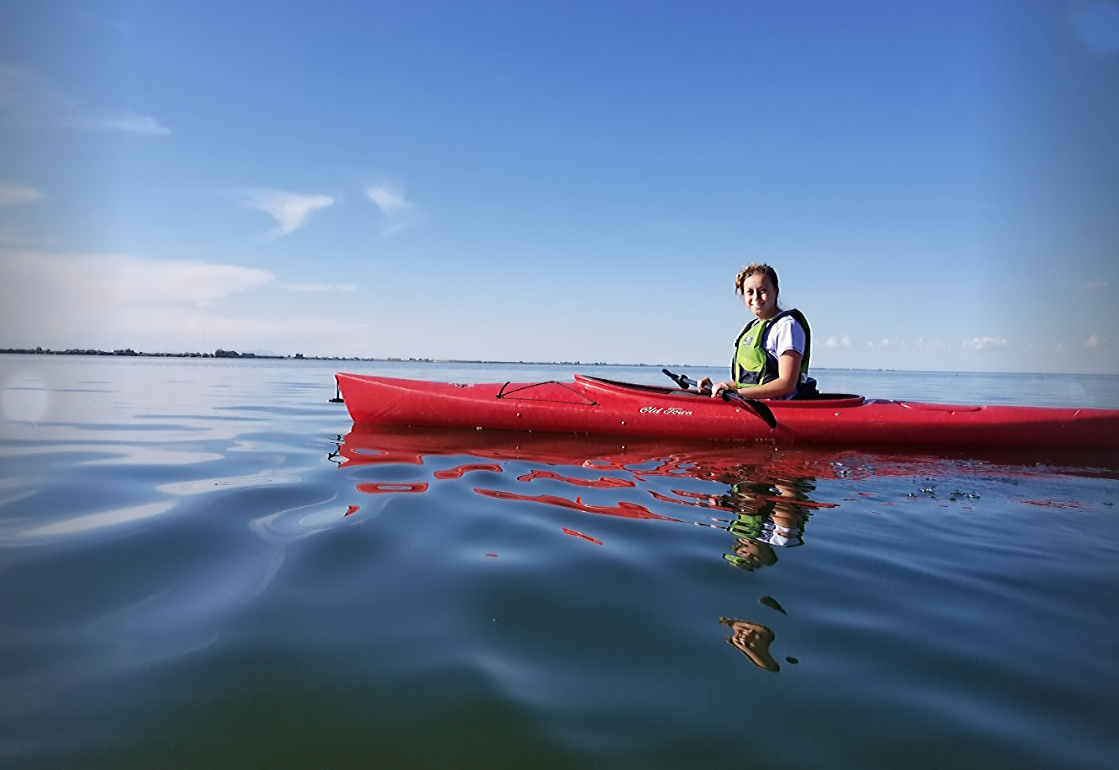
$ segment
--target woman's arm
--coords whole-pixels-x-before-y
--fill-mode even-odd
[[[794,392],[798,385],[802,355],[794,350],[789,350],[778,357],[778,377],[772,381],[756,386],[740,388],[735,388],[733,382],[718,383],[712,387],[712,397],[720,397],[723,390],[733,390],[743,397],[752,398],[781,398]]]

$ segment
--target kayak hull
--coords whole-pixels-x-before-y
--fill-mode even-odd
[[[627,436],[644,438],[798,442],[840,444],[889,444],[976,447],[1027,447],[1119,449],[1119,410],[1009,406],[954,405],[872,399],[847,394],[808,400],[754,402],[716,399],[676,388],[621,383],[577,374],[572,382],[459,384],[337,373],[338,386],[355,424],[414,426]],[[776,427],[770,427],[763,415],[770,411]]]

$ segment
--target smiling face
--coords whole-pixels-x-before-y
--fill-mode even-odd
[[[759,272],[748,276],[743,280],[741,293],[746,304],[756,317],[762,320],[772,318],[777,312],[777,305],[778,291],[768,276],[764,273]]]

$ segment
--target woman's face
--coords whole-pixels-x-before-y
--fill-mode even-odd
[[[778,292],[768,277],[763,273],[756,273],[747,277],[743,283],[743,298],[747,306],[756,317],[763,320],[773,317],[777,312],[777,302]]]

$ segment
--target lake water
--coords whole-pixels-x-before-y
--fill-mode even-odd
[[[1119,457],[1025,453],[905,452],[859,447],[680,444],[485,432],[370,430],[356,427],[333,397],[335,370],[468,382],[570,378],[572,366],[0,356],[0,766],[27,768],[269,767],[798,768],[1113,768],[1119,760],[1119,612]],[[1119,408],[1119,378],[839,371],[816,372],[824,389],[881,397]],[[611,379],[666,384],[658,367],[581,367]]]

